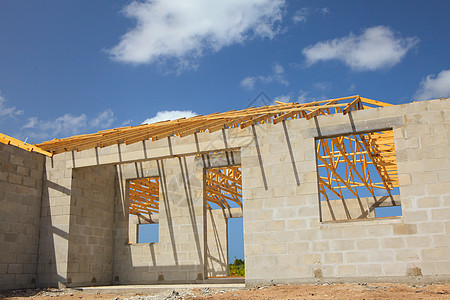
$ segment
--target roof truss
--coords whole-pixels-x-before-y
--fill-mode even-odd
[[[369,195],[375,198],[379,195],[376,190],[384,190],[390,197],[392,189],[399,186],[393,134],[392,130],[385,131],[324,138],[317,140],[317,152],[319,179],[319,191],[326,201],[330,201],[330,196],[335,196],[343,201],[346,197],[344,193],[346,191],[350,192],[355,198],[360,198],[361,194],[361,188],[365,188]],[[375,178],[380,178],[381,181],[376,182]]]
[[[228,166],[230,167],[214,168],[209,168],[205,170],[205,188],[207,204],[208,209],[214,208],[210,204],[215,204],[220,208],[227,209],[238,206],[242,209],[242,175],[240,166]]]
[[[129,190],[129,214],[133,214],[144,218],[148,218],[152,214],[159,213],[159,177],[152,177],[148,178],[134,179],[129,181],[128,192]]]
[[[286,103],[277,101],[275,105],[244,109],[193,117],[136,126],[132,126],[100,131],[97,133],[80,135],[62,139],[54,139],[37,145],[42,149],[54,154],[70,151],[80,151],[92,148],[109,146],[122,143],[131,144],[146,140],[158,140],[172,136],[178,136],[183,137],[200,132],[212,132],[223,129],[240,127],[245,128],[250,126],[269,122],[276,124],[285,120],[301,118],[309,119],[316,116],[340,113],[346,114],[353,110],[358,110],[376,107],[390,106],[390,104],[373,100],[356,95],[347,97],[331,99],[306,103]]]

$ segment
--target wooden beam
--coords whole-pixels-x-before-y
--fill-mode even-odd
[[[357,104],[361,102],[361,98],[358,96],[343,109],[343,114],[345,115],[352,110],[352,108],[356,107]]]
[[[53,156],[53,153],[44,150],[38,146],[37,145],[33,145],[26,143],[14,138],[1,133],[0,134],[0,142],[5,144],[8,145],[12,145],[30,152],[34,152],[38,153],[51,157]]]

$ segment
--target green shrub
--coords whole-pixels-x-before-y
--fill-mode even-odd
[[[235,256],[235,259],[233,263],[229,265],[229,276],[245,276],[245,261],[241,259],[237,259]]]

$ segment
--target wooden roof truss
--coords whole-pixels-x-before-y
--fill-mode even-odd
[[[51,157],[54,155],[50,152],[46,151],[42,149],[38,146],[33,144],[33,145],[27,143],[14,138],[1,133],[0,134],[0,142],[7,145],[12,145],[30,152],[35,152]]]
[[[228,166],[230,167],[212,168],[205,169],[205,182],[206,202],[207,208],[211,209],[217,206],[223,209],[234,207],[242,207],[242,175],[240,166]],[[150,215],[159,213],[159,177],[153,177],[149,178],[135,179],[129,181],[129,213],[136,215],[144,219],[151,220]]]
[[[159,213],[159,177],[152,177],[150,178],[134,179],[129,181],[129,185],[128,189],[129,193],[129,214],[133,214],[144,218],[145,219],[149,219],[148,217],[152,214]]]
[[[242,209],[242,175],[240,166],[228,166],[230,167],[212,168],[205,169],[205,187],[207,206],[210,209],[214,208],[214,204],[223,209],[227,209],[238,206]]]
[[[132,126],[100,131],[97,133],[74,136],[67,138],[50,140],[37,145],[44,150],[55,154],[70,151],[79,151],[99,147],[105,147],[123,143],[127,145],[146,140],[158,140],[173,136],[183,137],[200,132],[213,132],[228,128],[245,128],[253,125],[266,123],[270,122],[276,124],[285,120],[301,118],[309,119],[321,115],[340,113],[345,114],[353,110],[360,110],[375,107],[390,106],[390,104],[357,96],[352,96],[305,103],[287,103],[276,101],[277,104],[255,108],[253,107],[244,109],[193,117],[136,126]]]
[[[329,201],[332,197],[344,200],[349,191],[351,197],[360,198],[362,188],[371,196],[375,198],[380,194],[377,189],[384,190],[387,194],[391,196],[391,191],[398,186],[398,176],[393,133],[391,129],[386,131],[351,135],[319,139],[317,141],[317,152],[319,180],[319,191],[325,201]]]

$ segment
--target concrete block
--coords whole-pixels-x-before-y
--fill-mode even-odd
[[[356,249],[355,242],[355,240],[336,240],[331,242],[331,249],[335,251],[345,251],[352,250]]]
[[[310,265],[314,264],[321,263],[321,258],[319,254],[305,254],[299,256],[299,262],[304,265]]]
[[[21,274],[23,271],[23,264],[9,264],[8,267],[7,273],[10,274]]]
[[[450,258],[450,251],[448,247],[440,247],[436,248],[426,249],[422,250],[422,257],[424,261],[437,261],[435,262],[441,261],[448,262]]]
[[[426,190],[429,196],[437,195],[448,194],[450,190],[450,182],[446,182],[444,183],[429,184],[426,186]]]
[[[417,250],[411,250],[403,249],[396,253],[395,259],[400,262],[404,261],[417,262],[419,259],[419,251]]]
[[[324,263],[327,264],[341,264],[343,261],[343,254],[341,253],[325,253],[324,256]]]
[[[394,224],[393,227],[393,231],[395,235],[411,235],[417,233],[417,229],[416,225],[412,224]],[[425,213],[426,215],[426,212]]]
[[[431,210],[431,218],[433,221],[437,221],[441,220],[444,221],[449,219],[450,213],[450,208],[441,208],[439,209],[435,209]]]
[[[309,248],[309,243],[307,242],[289,242],[291,243],[287,243],[288,254],[301,254],[307,252]]]
[[[362,276],[379,276],[383,274],[382,270],[382,266],[379,264],[361,264],[359,265],[358,266],[358,274]]]
[[[362,250],[369,250],[378,249],[380,245],[380,244],[378,239],[360,239],[356,241],[356,248]]]
[[[266,247],[267,254],[274,255],[281,254],[285,254],[287,253],[287,249],[286,244],[282,243],[278,243],[276,244],[267,244]]]
[[[337,276],[344,277],[353,277],[358,275],[357,270],[357,265],[342,265],[337,267]]]
[[[440,207],[440,198],[438,197],[423,197],[425,198],[420,198],[416,200],[417,205],[416,203],[417,208],[435,208]]]
[[[364,252],[345,252],[344,255],[344,261],[347,263],[352,263],[359,264],[366,263],[370,260],[369,259],[368,253]]]
[[[445,231],[444,227],[443,227],[441,222],[430,222],[428,223],[424,223],[418,224],[418,233],[421,234],[425,235],[428,234],[437,234],[444,233]]]
[[[407,247],[410,248],[426,248],[431,247],[432,241],[431,237],[429,236],[409,236],[405,238]]]
[[[424,159],[423,162],[423,170],[426,171],[427,171],[448,170],[450,167],[450,163],[448,158],[436,158],[432,159]]]

